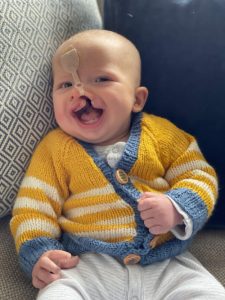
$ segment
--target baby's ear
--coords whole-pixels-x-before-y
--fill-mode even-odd
[[[136,113],[137,112],[143,111],[142,110],[146,102],[148,95],[148,89],[146,87],[142,86],[141,86],[137,88],[136,87],[135,96],[135,102],[134,102],[132,111]]]

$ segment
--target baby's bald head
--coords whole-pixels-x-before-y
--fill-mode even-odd
[[[77,33],[69,39],[64,42],[57,50],[53,58],[53,72],[55,67],[59,62],[62,55],[73,48],[77,49],[79,55],[82,59],[82,52],[91,50],[96,51],[96,54],[103,60],[109,59],[111,57],[114,64],[118,64],[123,70],[126,74],[132,80],[135,87],[137,87],[140,85],[141,75],[141,61],[139,53],[137,49],[132,42],[125,37],[117,33],[111,31],[98,29],[94,29]]]

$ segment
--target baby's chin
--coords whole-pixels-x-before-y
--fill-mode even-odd
[[[81,138],[76,138],[79,140],[86,143],[91,144],[95,146],[104,146],[111,145],[110,141],[109,141],[105,139],[91,138],[79,137]]]
[[[110,145],[114,143],[113,141],[114,139],[107,138],[103,137],[92,137],[79,134],[80,135],[70,134],[72,136],[79,141],[83,142],[96,146],[105,146]]]
[[[118,142],[122,142],[120,141],[126,142],[127,142],[127,141],[129,137],[128,135],[125,136],[107,137],[107,140],[106,138],[91,140],[92,139],[87,140],[89,139],[83,140],[83,141],[96,146],[107,146],[116,144]]]

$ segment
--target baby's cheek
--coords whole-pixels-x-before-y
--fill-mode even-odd
[[[59,106],[61,105],[55,104],[54,107],[54,112],[55,118],[58,124],[63,124],[65,122],[66,118],[63,107]]]
[[[64,117],[63,114],[59,113],[55,113],[55,118],[56,120],[59,124],[63,122]]]

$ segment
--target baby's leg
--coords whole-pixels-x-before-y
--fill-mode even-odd
[[[145,276],[144,279],[145,285],[144,299],[165,300],[173,300],[177,299],[188,300],[221,300],[225,299],[225,290],[223,286],[201,265],[199,261],[192,256],[188,251],[186,253],[169,260],[146,267],[144,272]],[[147,277],[149,280],[149,285],[147,282]]]
[[[83,287],[77,281],[69,279],[70,278],[63,278],[61,279],[56,281],[39,291],[37,299],[40,300],[70,300],[74,299],[79,300],[91,300],[91,299],[85,291]]]
[[[85,254],[80,257],[78,265],[74,268],[66,270],[62,270],[62,278],[50,284],[39,292],[37,299],[40,300],[88,300],[118,300],[127,299],[127,272],[125,267],[114,258],[106,255],[96,254]]]

